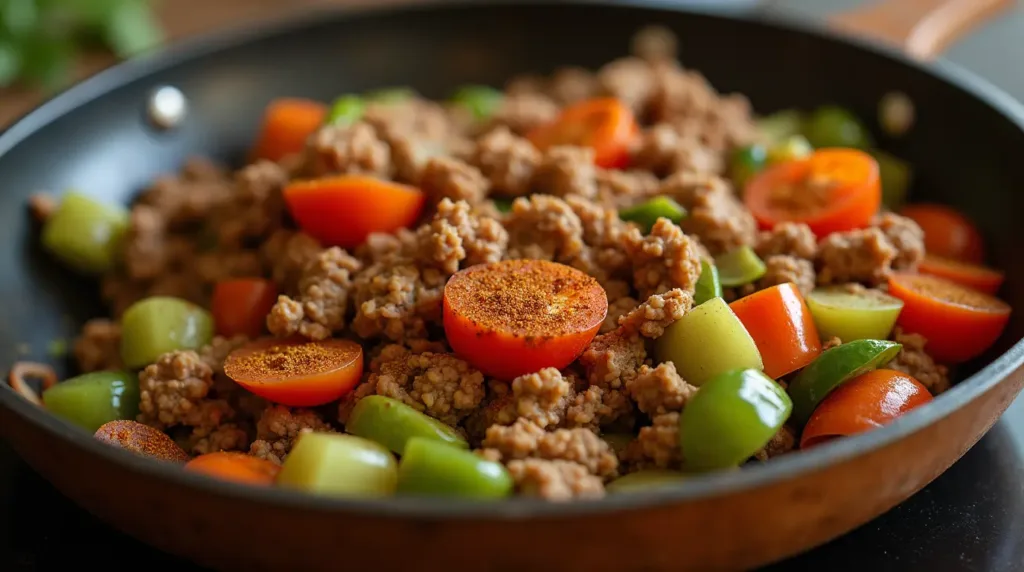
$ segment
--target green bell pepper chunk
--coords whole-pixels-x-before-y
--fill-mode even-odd
[[[676,225],[688,215],[686,209],[669,197],[658,196],[635,206],[620,210],[619,215],[622,220],[637,223],[646,234],[660,218],[666,218]]]
[[[804,121],[803,114],[797,110],[784,110],[762,118],[757,121],[757,128],[767,142],[774,143],[781,141],[793,135],[801,134]]]
[[[842,147],[866,149],[873,145],[872,139],[868,130],[864,125],[852,112],[837,106],[824,106],[817,109],[810,117],[804,125],[803,134],[815,148],[834,147]]]
[[[686,476],[678,471],[651,469],[631,473],[610,482],[606,487],[607,493],[622,493],[637,492],[681,484]]]
[[[843,344],[825,351],[799,373],[789,384],[788,392],[793,402],[793,420],[801,425],[805,424],[819,403],[825,399],[834,389],[853,378],[884,365],[896,357],[902,347],[899,343],[883,340],[872,340],[862,339]]]
[[[715,264],[722,287],[736,287],[753,282],[761,278],[767,270],[766,266],[750,246],[743,246],[716,257]]]
[[[42,397],[45,408],[52,413],[69,421],[93,433],[107,422],[119,420],[134,420],[138,414],[139,398],[139,389],[137,377],[132,372],[118,371],[103,371],[84,374],[64,381],[53,386],[43,392]]]
[[[740,320],[722,298],[717,297],[695,307],[680,319],[666,328],[664,334],[655,340],[654,351],[658,363],[672,361],[680,375],[692,384],[700,386],[726,371],[751,368],[759,370],[763,369],[762,359],[754,341]]]
[[[846,342],[864,339],[887,339],[903,306],[903,301],[875,289],[866,289],[862,291],[850,291],[843,287],[817,288],[807,295],[805,299],[820,336],[825,339],[835,336]]]
[[[772,165],[806,157],[813,153],[813,148],[806,138],[801,135],[793,135],[771,146],[767,152],[767,164]]]
[[[327,496],[342,497],[376,497],[389,496],[394,492],[397,482],[397,463],[392,453],[382,446],[372,441],[351,435],[315,432],[302,434],[285,460],[276,481],[278,486]]]
[[[212,316],[203,308],[184,300],[171,297],[155,296],[138,301],[127,309],[121,319],[122,332],[121,355],[125,366],[132,369],[140,368],[156,361],[162,354],[177,350],[196,350],[210,343],[213,337],[214,327]]]
[[[79,272],[97,274],[110,270],[115,264],[118,250],[129,223],[128,211],[118,206],[103,204],[81,193],[69,192],[62,199],[56,210],[44,224],[41,238],[44,248],[63,262]]]
[[[736,188],[742,190],[750,179],[764,169],[767,164],[767,153],[766,148],[762,145],[757,144],[739,148],[730,157],[729,174]]]
[[[406,445],[411,438],[425,438],[462,448],[468,448],[468,442],[451,427],[414,409],[401,401],[378,395],[372,395],[360,399],[351,412],[345,429],[348,433],[374,441],[383,445],[399,455],[404,455]]]
[[[722,288],[718,271],[716,266],[706,260],[701,260],[701,274],[695,286],[694,305],[699,305],[713,298],[722,297]]]
[[[353,124],[360,120],[364,114],[366,105],[364,101],[361,97],[354,95],[344,95],[334,100],[330,109],[325,123],[329,125],[345,126]]]
[[[882,187],[882,198],[884,205],[893,210],[898,210],[905,202],[912,179],[912,169],[908,163],[886,152],[877,149],[870,152],[879,165],[879,174]]]
[[[456,448],[435,440],[413,436],[406,445],[404,454],[399,465],[397,490],[399,494],[426,496],[484,499],[504,498],[512,493],[514,483],[504,466],[499,463],[486,460],[467,450]]]
[[[499,197],[492,199],[496,209],[500,212],[505,213],[511,212],[513,200],[506,198]]]
[[[388,104],[401,103],[416,97],[416,91],[408,87],[391,87],[374,90],[364,94],[364,99],[367,103],[380,104]]]
[[[476,120],[485,120],[492,116],[501,104],[504,98],[504,92],[491,87],[480,85],[467,85],[457,90],[451,100],[453,104],[465,107],[471,111]]]
[[[688,403],[680,415],[680,443],[684,465],[694,470],[704,471],[734,467],[744,462],[767,444],[789,418],[793,405],[788,395],[777,383],[760,371],[752,369],[729,371],[704,384]]]

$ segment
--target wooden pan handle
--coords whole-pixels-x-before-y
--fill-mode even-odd
[[[935,58],[960,36],[1014,4],[1014,0],[882,0],[863,7],[839,14],[830,19],[829,24],[837,30],[878,40],[901,47],[911,56],[925,60]]]

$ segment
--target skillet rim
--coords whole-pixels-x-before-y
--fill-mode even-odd
[[[328,498],[285,489],[244,487],[189,472],[100,443],[87,433],[21,398],[5,383],[0,394],[0,405],[54,437],[142,476],[236,500],[262,503],[281,509],[354,514],[385,518],[442,518],[516,521],[534,518],[567,519],[586,515],[647,508],[731,494],[762,487],[811,471],[819,470],[887,446],[945,417],[991,390],[1024,365],[1024,338],[986,366],[934,400],[929,406],[914,410],[885,427],[795,455],[784,456],[767,463],[744,467],[741,471],[688,478],[683,484],[625,495],[610,495],[604,499],[557,503],[518,497],[502,503],[482,503],[455,499],[397,498],[369,500]],[[111,67],[71,87],[28,112],[0,135],[0,154],[4,154],[36,131],[115,89],[168,68],[267,37],[290,34],[312,25],[369,15],[436,10],[486,10],[494,6],[536,7],[556,5],[560,2],[502,0],[485,4],[468,0],[436,0],[422,3],[405,0],[379,7],[361,6],[310,9],[282,19],[244,24],[198,36]],[[896,50],[851,36],[828,32],[810,21],[793,15],[768,13],[750,8],[739,12],[698,6],[675,6],[663,0],[569,0],[560,4],[658,11],[697,15],[778,29],[786,33],[810,36],[819,41],[843,44],[919,71],[960,90],[993,109],[1024,132],[1024,105],[991,82],[953,63],[941,60],[927,63],[912,61]]]

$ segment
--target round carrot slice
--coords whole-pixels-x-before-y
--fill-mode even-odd
[[[225,480],[252,485],[267,486],[272,485],[281,467],[273,462],[237,452],[226,452],[222,451],[201,455],[193,459],[184,466],[186,470]]]
[[[227,358],[224,365],[225,374],[248,391],[279,404],[295,407],[308,407],[321,405],[337,399],[349,392],[359,381],[363,368],[362,346],[349,340],[334,339],[314,341],[266,339],[253,342],[234,351]]]
[[[922,273],[941,277],[988,294],[996,294],[1004,279],[1004,274],[999,271],[982,266],[939,256],[927,254],[920,264],[918,270]]]
[[[780,222],[801,222],[807,224],[816,235],[823,236],[835,232],[866,227],[877,212],[881,203],[881,188],[878,164],[869,154],[853,149],[820,149],[807,158],[785,162],[769,168],[752,178],[745,188],[744,202],[762,228],[770,229]]]
[[[984,241],[976,226],[961,213],[945,205],[922,203],[904,206],[899,213],[913,220],[923,229],[925,236],[925,247],[927,252],[935,255],[976,264],[980,264],[984,258]]]
[[[254,155],[259,158],[277,161],[288,155],[299,152],[304,148],[308,137],[322,125],[327,112],[326,106],[322,103],[310,100],[294,98],[283,98],[271,102],[265,110],[262,127],[254,149]]]
[[[911,376],[899,371],[878,369],[860,375],[848,381],[831,392],[814,411],[804,428],[801,437],[800,448],[804,449],[839,437],[850,436],[880,427],[891,422],[908,411],[932,401],[932,395],[925,386]]]
[[[595,164],[604,168],[621,168],[627,166],[629,159],[629,146],[636,137],[639,131],[635,117],[630,108],[616,98],[598,98],[580,102],[565,108],[554,121],[536,128],[527,134],[527,138],[542,151],[554,146],[567,145],[593,148],[595,154]]]
[[[512,260],[470,267],[454,275],[446,285],[443,300],[443,322],[449,344],[456,353],[486,374],[506,381],[547,367],[564,368],[580,355],[596,334],[607,313],[607,297],[602,287],[594,278],[578,270],[557,263],[535,260]]]
[[[294,183],[284,188],[284,197],[292,216],[303,230],[326,245],[353,249],[363,243],[368,235],[374,232],[384,232],[389,233],[414,224],[421,214],[425,200],[424,194],[417,188],[368,176],[358,175],[344,175]]]
[[[994,297],[968,288],[943,278],[921,274],[897,273],[889,278],[889,294],[904,301],[904,306],[896,322],[906,331],[920,334],[928,340],[925,350],[939,362],[958,363],[966,361],[981,354],[997,340],[1009,320],[1011,309],[1006,303]]]

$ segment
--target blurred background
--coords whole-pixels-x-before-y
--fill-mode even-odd
[[[254,21],[273,19],[301,10],[320,7],[425,2],[430,0],[0,0],[0,126],[5,126],[36,105],[49,94],[125,58],[192,35]],[[1015,62],[1024,56],[1024,0],[1019,0],[1016,10],[977,31],[948,51],[947,57],[1000,84],[1019,97],[1024,97],[1024,74],[1015,73]],[[823,21],[830,14],[872,3],[877,0],[644,0],[667,5],[686,5],[715,10],[753,10],[769,14]]]

